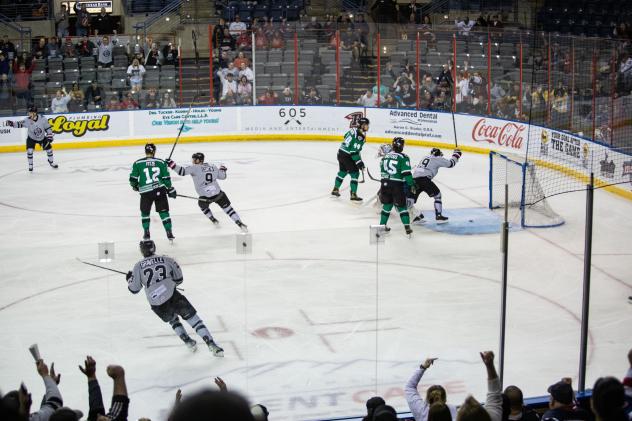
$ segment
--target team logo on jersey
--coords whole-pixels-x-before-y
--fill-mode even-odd
[[[34,130],[34,134],[36,137],[40,137],[43,136],[43,130],[39,127],[35,127]]]
[[[365,117],[363,112],[355,112],[345,116],[345,119],[349,120],[349,127],[351,128],[355,128],[359,127],[358,120],[361,118]]]
[[[54,134],[67,133],[71,133],[76,137],[82,137],[89,131],[105,131],[109,129],[110,114],[106,114],[98,117],[74,120],[68,120],[66,116],[62,115],[49,119],[49,123]]]

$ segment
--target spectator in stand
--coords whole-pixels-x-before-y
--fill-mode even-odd
[[[31,395],[23,383],[18,390],[8,392],[2,399],[5,405],[18,413],[23,420],[42,421],[48,420],[56,410],[60,409],[63,405],[62,397],[58,388],[58,384],[60,380],[60,376],[55,373],[54,366],[54,362],[51,366],[50,370],[41,358],[36,363],[37,372],[43,379],[45,390],[45,394],[42,400],[39,411],[32,413],[30,411],[32,403]]]
[[[34,56],[39,59],[46,59],[48,56],[48,48],[47,44],[46,39],[45,37],[40,37],[39,40],[38,44],[35,48],[33,52]]]
[[[97,67],[111,67],[113,64],[113,49],[119,39],[114,40],[110,40],[110,37],[108,35],[104,35],[101,40],[97,40],[97,48],[98,52],[97,59]]]
[[[225,30],[230,28],[228,26],[223,18],[219,18],[219,22],[213,29],[212,41],[214,48],[220,48],[223,39],[225,35]]]
[[[500,386],[500,382],[494,364],[494,355],[492,351],[487,351],[480,354],[487,371],[488,389],[486,401],[484,407],[471,396],[468,397],[458,410],[457,417],[458,421],[481,421],[485,420],[494,421],[502,421],[503,411],[502,405],[503,403]]]
[[[56,36],[54,36],[49,39],[47,46],[48,53],[48,57],[61,57],[61,53],[60,42]]]
[[[104,104],[104,98],[103,91],[98,85],[97,80],[92,80],[90,86],[86,90],[84,97],[85,97],[85,104],[86,106],[90,105],[94,105],[101,108]]]
[[[106,368],[106,373],[113,381],[113,389],[110,409],[106,414],[101,391],[96,374],[96,362],[91,356],[87,356],[83,367],[79,365],[79,370],[86,376],[88,383],[89,411],[87,419],[92,420],[127,421],[129,402],[125,379],[125,372],[122,366],[110,365]]]
[[[272,18],[268,18],[264,23],[262,27],[262,28],[264,32],[268,38],[271,38],[276,30],[275,26],[273,22]]]
[[[398,90],[396,91],[396,95],[403,107],[412,107],[416,106],[416,93],[411,87],[410,81],[406,80],[401,84],[401,90],[398,86]]]
[[[624,54],[621,59],[621,62],[619,71],[621,75],[623,82],[623,89],[628,92],[632,87],[632,55]]]
[[[114,23],[110,15],[106,13],[106,9],[102,6],[100,13],[92,18],[92,26],[95,35],[108,35],[114,33]]]
[[[85,111],[84,102],[84,96],[82,91],[78,90],[78,91],[74,90],[74,83],[73,86],[73,90],[69,93],[70,99],[67,106],[69,112],[81,112]]]
[[[475,25],[475,21],[471,20],[467,15],[464,19],[458,18],[460,19],[455,20],[455,24],[456,28],[460,35],[465,37],[469,37],[470,33],[470,32]]]
[[[385,405],[385,402],[383,398],[379,397],[373,397],[369,399],[366,401],[367,415],[362,418],[362,421],[373,421],[373,416],[376,409],[381,406]]]
[[[5,52],[6,55],[9,60],[12,60],[16,55],[16,51],[15,46],[9,39],[8,35],[5,34],[3,39],[1,40],[0,41],[0,50]]]
[[[161,104],[161,108],[175,108],[178,106],[177,105],[174,99],[171,95],[169,91],[167,91],[163,93]]]
[[[66,93],[65,88],[60,89],[62,90],[57,90],[56,95],[51,101],[51,113],[63,113],[68,112],[68,104],[71,99],[70,95]]]
[[[255,47],[260,50],[269,48],[268,47],[268,39],[263,29],[264,28],[258,28],[256,32],[255,33]]]
[[[239,103],[243,103],[247,98],[252,98],[252,86],[251,81],[249,81],[246,75],[241,75],[239,81],[237,88],[238,100]]]
[[[234,106],[238,104],[237,98],[238,98],[237,94],[233,91],[232,90],[228,90],[225,95],[220,98],[220,105],[227,106]]]
[[[241,66],[239,72],[239,78],[246,77],[248,81],[252,83],[254,79],[254,74],[252,70],[248,67],[247,66],[245,62],[241,62]]]
[[[581,420],[591,420],[590,414],[581,408],[576,406],[574,400],[575,400],[570,378],[565,378],[549,387],[548,392],[550,393],[549,404],[549,410],[544,413],[542,417],[542,421],[552,421]]]
[[[268,88],[262,96],[258,98],[258,103],[262,105],[276,105],[278,101],[278,95],[271,89],[273,88]]]
[[[472,104],[471,109],[473,114],[478,114],[483,115],[487,113],[487,100],[484,94],[482,92],[472,99]]]
[[[626,413],[626,403],[624,387],[620,381],[613,377],[602,377],[595,382],[592,393],[591,402],[591,408],[596,418],[596,421],[628,421],[628,417]]]
[[[373,95],[373,91],[371,89],[367,89],[365,93],[357,100],[357,104],[358,104],[365,107],[375,107],[377,104],[377,95]]]
[[[243,51],[239,51],[238,55],[233,62],[234,66],[239,69],[243,68],[242,67],[242,64],[244,64],[248,67],[250,63],[249,59],[246,58]]]
[[[491,20],[488,25],[490,34],[494,39],[494,37],[498,38],[502,37],[502,33],[504,25],[500,19],[499,15],[493,15],[493,16]]]
[[[250,33],[246,31],[243,31],[237,38],[235,42],[236,46],[236,49],[241,52],[241,51],[246,50],[251,50],[252,44],[252,37]]]
[[[428,421],[428,414],[431,407],[436,403],[446,404],[446,391],[441,385],[433,385],[428,388],[426,392],[426,396],[425,401],[420,395],[417,388],[422,377],[429,368],[433,365],[437,358],[427,358],[413,374],[404,387],[404,394],[407,402],[415,421]],[[447,405],[454,421],[456,420],[457,408],[452,405]]]
[[[0,75],[4,74],[8,75],[10,72],[10,62],[6,55],[4,51],[0,50]]]
[[[225,68],[221,70],[222,76],[223,77],[225,77],[228,73],[232,73],[235,81],[238,79],[240,71],[235,67],[233,62],[229,62],[226,68]]]
[[[459,109],[465,112],[469,103],[470,97],[470,88],[469,84],[470,78],[466,71],[462,71],[459,75],[459,80],[457,86],[457,92],[456,99],[457,105],[459,104],[463,105]]]
[[[59,13],[55,15],[55,20],[57,28],[56,33],[59,39],[69,36],[69,13],[66,4],[62,4],[61,9]]]
[[[74,9],[76,13],[76,27],[75,25],[76,32],[76,36],[86,37],[89,33],[90,21],[90,15],[87,9],[86,3],[81,3],[77,2],[74,6]]]
[[[237,91],[237,84],[235,80],[233,72],[228,72],[224,74],[219,73],[222,86],[222,91],[220,101],[226,96],[229,91],[236,95]]]
[[[163,48],[163,65],[168,66],[173,66],[177,63],[178,59],[178,51],[177,47],[171,42]]]
[[[140,64],[138,59],[136,57],[130,66],[128,66],[127,73],[130,83],[131,89],[133,93],[141,91],[142,86],[143,78],[146,71],[143,65]]]
[[[12,88],[11,81],[7,73],[0,73],[0,108],[5,109],[12,108]]]
[[[150,51],[149,51],[145,60],[145,66],[161,66],[163,59],[162,53],[159,49],[157,43],[152,43]]]
[[[432,24],[429,15],[423,15],[421,24],[418,28],[421,34],[421,39],[427,41],[430,45],[434,45],[436,38],[435,34],[432,31]]]
[[[81,40],[76,44],[77,55],[83,57],[89,57],[93,56],[94,49],[96,48],[94,44],[89,40],[88,36],[83,36]]]
[[[21,62],[16,58],[13,71],[13,88],[16,98],[25,100],[26,104],[30,104],[32,99],[30,90],[31,88],[31,75],[36,65],[36,58],[34,57],[31,61],[30,65],[27,69],[25,59]]]
[[[38,5],[35,5],[35,7],[32,12],[33,19],[34,18],[43,18],[47,17],[48,11],[48,7],[46,3],[43,2]]]
[[[134,96],[135,91],[129,91],[125,96],[121,102],[121,109],[126,110],[133,110],[138,109],[140,108],[138,103]]]
[[[74,82],[72,85],[70,93],[71,95],[76,96],[80,99],[83,104],[85,97],[83,92],[79,87],[79,86],[77,82]]]
[[[476,27],[480,30],[487,27],[488,25],[488,21],[482,13],[481,13],[477,19],[476,22]]]
[[[77,53],[75,45],[73,45],[71,37],[67,37],[65,43],[61,48],[61,52],[64,58],[72,58],[77,56]]]
[[[393,94],[389,93],[388,93],[385,97],[384,101],[380,101],[380,107],[385,108],[390,108],[395,109],[400,108],[400,104]]]
[[[156,89],[157,88],[151,87],[147,92],[144,99],[142,108],[147,109],[153,109],[160,108],[160,98]]]
[[[322,104],[322,98],[319,93],[317,89],[314,87],[310,87],[306,96],[304,99],[304,102],[309,105],[318,105]]]
[[[441,82],[446,81],[450,87],[453,83],[451,68],[451,65],[449,64],[444,64],[437,78],[437,84],[441,85]]]
[[[285,41],[281,32],[277,30],[273,34],[270,43],[270,47],[274,49],[281,49],[285,47]]]
[[[231,36],[236,38],[237,37],[243,32],[247,31],[247,27],[246,23],[242,22],[239,15],[237,14],[234,21],[230,23],[229,28],[229,32]]]
[[[224,29],[224,35],[219,45],[220,51],[224,51],[226,52],[230,51],[234,51],[236,47],[235,43],[235,39],[231,36],[228,29]]]
[[[169,417],[169,421],[190,421],[203,419],[216,420],[255,421],[249,405],[247,401],[239,395],[228,391],[213,391],[207,390],[186,398],[176,405],[172,413]]]
[[[280,99],[280,104],[286,105],[290,105],[294,104],[294,96],[292,91],[290,87],[286,86],[283,90]]]
[[[506,388],[503,393],[505,402],[508,410],[503,411],[508,414],[506,420],[509,421],[539,421],[539,415],[533,410],[524,406],[523,392],[516,386],[511,385]]]
[[[109,101],[107,105],[107,109],[111,111],[117,111],[122,109],[122,105],[118,98],[118,96],[112,96]]]

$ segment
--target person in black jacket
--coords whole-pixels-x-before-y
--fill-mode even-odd
[[[102,89],[98,85],[97,81],[93,80],[90,85],[86,90],[84,97],[85,97],[85,105],[86,107],[91,104],[102,107],[104,104],[104,97]]]
[[[540,418],[536,412],[524,406],[523,393],[517,386],[512,385],[504,389],[503,396],[503,421],[539,421]]]
[[[99,416],[105,416],[112,421],[127,421],[129,402],[125,379],[125,372],[122,366],[110,365],[106,368],[107,375],[113,379],[113,390],[110,410],[106,414],[100,387],[96,375],[96,362],[91,356],[87,356],[83,367],[79,366],[80,371],[87,376],[89,392],[89,411],[87,421],[96,421]]]
[[[114,27],[114,23],[110,15],[106,13],[106,9],[102,7],[100,13],[92,18],[92,26],[95,32],[95,35],[108,35],[113,33]]]

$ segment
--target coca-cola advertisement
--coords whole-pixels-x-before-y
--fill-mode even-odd
[[[483,143],[485,147],[492,149],[500,148],[503,149],[509,149],[515,151],[521,151],[526,145],[528,132],[526,124],[501,120],[495,120],[479,117],[472,127],[471,134],[471,139],[477,143]]]

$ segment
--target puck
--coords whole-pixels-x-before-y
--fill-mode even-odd
[[[471,223],[474,221],[471,219],[468,221]]]

